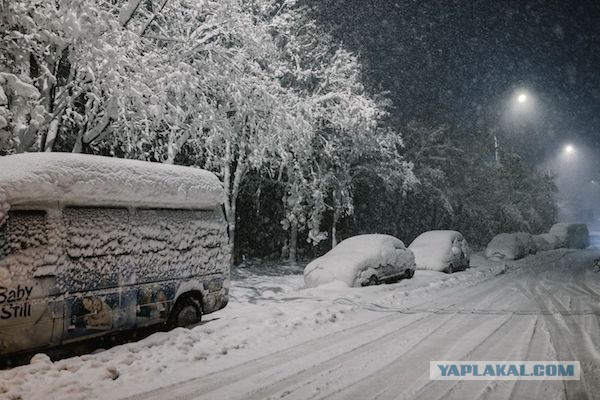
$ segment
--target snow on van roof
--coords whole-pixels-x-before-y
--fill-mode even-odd
[[[0,221],[11,205],[56,201],[77,205],[128,205],[167,208],[213,208],[224,202],[225,195],[221,182],[213,173],[202,169],[133,160],[90,155],[67,153],[27,153],[0,157]]]

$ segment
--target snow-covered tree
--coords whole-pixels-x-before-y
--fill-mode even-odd
[[[81,2],[68,0],[53,2],[30,0],[1,2],[0,25],[5,34],[0,37],[0,47],[4,50],[0,56],[0,71],[10,74],[12,80],[35,87],[37,94],[28,97],[30,105],[25,106],[19,92],[9,89],[7,99],[8,120],[5,128],[9,137],[6,146],[17,152],[33,150],[51,151],[60,142],[59,149],[80,152],[86,146],[100,139],[112,129],[129,126],[144,113],[152,94],[152,88],[148,83],[157,76],[161,76],[164,66],[155,59],[148,61],[148,43],[141,40],[138,35],[124,28],[119,18],[119,7],[106,2],[94,1]]]
[[[307,126],[296,94],[280,84],[272,67],[279,56],[266,24],[250,11],[243,2],[232,0],[217,2],[193,2],[181,0],[173,0],[161,4],[158,12],[151,21],[144,15],[131,14],[127,28],[143,32],[142,40],[147,48],[145,64],[153,63],[164,66],[148,81],[152,89],[151,106],[139,109],[148,116],[137,121],[130,118],[120,132],[107,140],[109,151],[133,157],[172,163],[179,162],[198,165],[216,172],[223,180],[228,196],[225,208],[229,224],[231,245],[235,240],[238,195],[249,170],[260,170],[275,159],[288,141]],[[185,157],[179,155],[185,149]]]
[[[357,56],[344,49],[311,18],[305,8],[296,6],[293,2],[280,2],[276,1],[268,11],[271,30],[280,53],[277,74],[282,85],[300,94],[311,129],[290,142],[287,151],[292,155],[282,160],[286,178],[286,195],[283,200],[287,215],[282,224],[290,233],[289,251],[290,259],[294,260],[298,229],[308,229],[308,239],[315,244],[327,237],[321,223],[324,212],[331,209],[333,220],[331,228],[332,244],[336,245],[336,224],[342,217],[352,213],[352,183],[355,176],[365,169],[360,167],[362,162],[377,160],[388,165],[389,176],[405,182],[411,179],[410,165],[403,162],[398,150],[402,145],[400,134],[384,135],[384,130],[378,129],[385,112],[386,103],[384,99],[368,94],[362,82],[362,70]]]

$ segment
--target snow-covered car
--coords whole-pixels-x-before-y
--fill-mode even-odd
[[[552,250],[560,248],[560,241],[558,237],[549,233],[542,233],[544,234],[532,235],[532,239],[535,246],[535,253],[539,252]]]
[[[393,282],[403,278],[412,278],[415,270],[414,254],[406,248],[402,241],[390,235],[376,234],[368,234],[355,236],[342,241],[332,250],[308,264],[304,271],[304,279],[306,287],[314,287],[337,281],[343,282],[350,287],[366,286]]]
[[[409,248],[415,256],[416,269],[423,270],[431,270],[449,273],[460,270],[464,270],[470,266],[470,250],[467,242],[460,232],[449,230],[433,230],[421,234],[410,244]]]
[[[531,234],[523,232],[519,232],[515,233],[503,233],[494,237],[487,246],[485,254],[488,259],[497,260],[517,260],[536,253],[536,245]]]
[[[560,247],[582,249],[587,248],[590,242],[588,229],[586,224],[570,223],[558,223],[552,226],[549,233],[557,237],[560,245]]]

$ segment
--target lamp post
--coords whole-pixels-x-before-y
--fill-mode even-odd
[[[510,108],[513,113],[527,110],[527,109],[531,102],[530,97],[526,91],[520,91],[515,93],[511,102],[513,104]],[[498,128],[493,129],[494,148],[494,152],[495,162],[498,167],[501,163],[500,156],[500,146],[498,136]]]

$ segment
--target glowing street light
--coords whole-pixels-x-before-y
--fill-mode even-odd
[[[569,144],[564,147],[565,154],[573,154],[575,151],[575,147],[573,145]]]
[[[530,96],[530,93],[526,90],[523,89],[516,92],[514,92],[507,104],[508,108],[507,110],[513,118],[529,114],[533,111],[535,104],[535,96]],[[493,130],[494,147],[495,153],[494,155],[496,164],[500,166],[500,145],[497,130]]]

